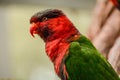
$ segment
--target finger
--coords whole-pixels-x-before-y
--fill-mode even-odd
[[[100,52],[106,57],[107,57],[107,54],[109,50],[113,44],[119,33],[120,29],[120,13],[116,8],[113,13],[111,15],[107,20],[106,22],[101,30],[101,32],[94,38],[93,43]]]
[[[109,13],[110,15],[113,9],[113,5],[107,0],[106,1],[104,0],[97,0],[97,2],[95,8],[93,12],[93,16],[89,27],[88,32],[87,34],[89,39],[93,40],[96,35],[97,37],[97,35],[100,31],[105,21],[109,15]]]
[[[112,64],[113,68],[117,71],[116,72],[120,74],[120,35],[115,42],[109,53],[108,57],[108,61]]]

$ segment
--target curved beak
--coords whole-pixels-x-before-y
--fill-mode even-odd
[[[34,34],[38,33],[36,32],[37,26],[35,23],[31,23],[30,29],[30,33],[34,38]]]

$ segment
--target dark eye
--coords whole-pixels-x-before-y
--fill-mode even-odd
[[[44,17],[40,20],[43,22],[48,20],[48,18],[46,17]]]

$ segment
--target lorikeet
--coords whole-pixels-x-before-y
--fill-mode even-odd
[[[116,7],[120,10],[120,0],[111,0]]]
[[[31,24],[30,31],[31,34],[34,38],[34,34],[38,34],[44,41],[46,44],[45,46],[47,54],[52,62],[53,62],[55,71],[57,75],[62,79],[60,80],[119,80],[119,78],[115,71],[114,70],[108,62],[96,49],[90,41],[89,39],[88,39],[79,32],[72,23],[61,10],[55,9],[47,9],[49,10],[42,11],[35,14],[31,17],[30,22]]]

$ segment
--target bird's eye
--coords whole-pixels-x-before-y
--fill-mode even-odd
[[[46,17],[44,17],[40,20],[43,22],[48,20],[48,18]]]

